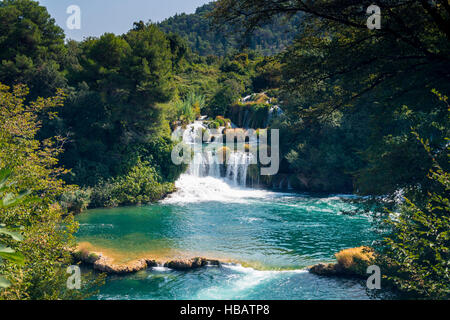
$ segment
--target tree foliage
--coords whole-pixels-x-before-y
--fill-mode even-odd
[[[269,55],[278,53],[288,46],[296,34],[301,15],[298,15],[293,19],[289,21],[281,17],[277,18],[273,22],[256,29],[253,34],[246,37],[240,37],[239,34],[234,33],[235,28],[233,24],[222,23],[219,27],[212,25],[212,17],[210,16],[215,7],[215,3],[210,3],[198,8],[194,14],[178,14],[159,23],[158,26],[165,32],[179,35],[185,39],[193,51],[203,56],[213,55],[224,56],[233,52],[237,49],[247,48],[253,50],[255,50],[264,55]]]
[[[382,1],[378,3],[382,11],[382,28],[378,30],[369,30],[366,25],[367,16],[366,11],[371,2],[338,1],[247,1],[221,0],[213,13],[216,23],[238,22],[247,32],[280,14],[288,16],[300,12],[304,14],[299,33],[294,42],[281,56],[282,72],[282,97],[286,117],[281,125],[287,128],[286,149],[281,148],[285,158],[289,157],[290,169],[300,175],[305,182],[316,179],[318,169],[323,172],[322,177],[339,175],[338,184],[327,186],[325,190],[340,189],[343,182],[363,194],[387,194],[406,186],[427,182],[426,176],[431,164],[410,133],[411,126],[417,127],[422,136],[429,137],[433,146],[442,146],[449,120],[444,115],[447,111],[433,94],[432,89],[442,92],[449,92],[450,62],[448,34],[449,8],[445,1],[436,1],[436,6],[429,8],[426,1]],[[242,16],[247,17],[242,24]]]
[[[406,199],[400,208],[400,214],[391,213],[391,218],[389,222],[393,230],[392,235],[383,240],[384,246],[378,259],[380,264],[384,265],[389,272],[385,277],[388,284],[393,284],[402,291],[427,298],[442,299],[448,299],[450,295],[450,203],[448,197],[450,189],[450,174],[443,169],[436,159],[435,150],[431,149],[429,142],[421,139],[421,143],[433,162],[433,167],[428,176],[432,188],[428,193],[425,201]],[[443,152],[447,160],[449,156],[449,145]]]
[[[55,24],[55,20],[49,15],[45,7],[41,6],[36,2],[27,0],[6,0],[0,2],[0,81],[6,85],[27,84],[31,91],[30,100],[39,96],[48,97],[54,94],[57,88],[63,88],[66,84],[66,80],[61,72],[68,58],[68,53],[64,43],[64,31]]]
[[[448,298],[448,229],[448,151],[449,123],[447,98],[437,92],[448,93],[450,88],[450,7],[447,1],[380,1],[376,3],[381,9],[381,30],[368,30],[366,23],[368,16],[365,10],[373,3],[369,1],[292,1],[220,0],[213,14],[216,23],[236,23],[247,33],[280,15],[291,16],[300,12],[304,14],[298,35],[292,44],[280,56],[282,75],[280,97],[286,114],[272,126],[281,130],[281,151],[291,173],[295,174],[303,188],[326,191],[344,190],[357,192],[364,195],[381,196],[391,204],[398,194],[408,200],[395,210],[399,213],[392,218],[390,233],[383,248],[378,252],[389,270],[388,279],[401,290],[431,298]],[[426,140],[426,148],[417,143],[416,135]]]
[[[75,244],[74,233],[77,227],[71,215],[66,215],[57,203],[59,196],[70,188],[60,179],[65,170],[58,167],[57,155],[61,150],[58,137],[40,141],[35,138],[41,125],[38,119],[38,113],[53,113],[52,108],[62,105],[63,97],[60,91],[57,96],[25,103],[28,91],[24,85],[17,86],[11,91],[9,87],[0,84],[0,162],[3,172],[13,172],[10,183],[4,185],[2,206],[0,210],[0,224],[13,228],[17,228],[23,238],[22,241],[14,241],[14,237],[2,238],[3,243],[12,250],[20,252],[23,257],[23,265],[16,259],[4,260],[0,267],[0,273],[7,278],[11,285],[0,293],[0,299],[58,299],[83,297],[93,288],[88,285],[79,292],[67,291],[66,286],[66,267],[71,264],[70,250]],[[22,189],[32,194],[34,201],[20,201]]]

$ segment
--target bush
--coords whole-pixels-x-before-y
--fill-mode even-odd
[[[97,207],[114,207],[124,205],[136,205],[145,204],[158,201],[169,193],[174,191],[174,183],[160,183],[161,179],[154,168],[147,162],[143,162],[139,161],[137,165],[131,169],[127,175],[109,180],[95,187],[92,194],[92,206]]]
[[[372,249],[367,247],[361,247],[345,249],[334,255],[335,256],[339,265],[345,270],[353,274],[361,275],[365,275],[367,268],[374,259],[374,254]]]
[[[225,119],[221,116],[217,116],[215,120],[217,121],[215,122],[218,122],[220,126],[225,127],[227,123],[226,123]]]
[[[67,192],[62,195],[60,201],[61,206],[69,211],[77,214],[83,211],[89,206],[91,199],[92,189],[78,189],[78,190]]]
[[[211,129],[218,129],[220,127],[220,123],[217,121],[211,121],[210,123],[209,121],[208,127]]]

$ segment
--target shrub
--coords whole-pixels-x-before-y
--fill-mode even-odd
[[[225,117],[219,116],[217,116],[215,120],[218,124],[219,123],[220,126],[225,127],[227,123],[226,122],[224,118]]]
[[[77,189],[79,190],[71,191],[67,192],[62,195],[60,201],[61,206],[66,209],[70,212],[76,213],[80,213],[86,209],[90,205],[92,190],[90,189]]]
[[[169,193],[174,191],[174,183],[160,183],[161,179],[154,168],[147,162],[143,162],[139,161],[137,165],[133,167],[127,175],[112,179],[95,187],[92,196],[92,205],[96,207],[114,207],[122,205],[136,205],[145,204],[158,201]]]
[[[374,259],[374,254],[372,249],[367,247],[361,246],[363,247],[352,248],[346,249],[339,252],[335,256],[339,265],[344,269],[352,273],[360,275],[365,275],[367,268]]]
[[[211,129],[218,129],[220,127],[220,123],[217,121],[211,121],[208,123],[208,127]]]

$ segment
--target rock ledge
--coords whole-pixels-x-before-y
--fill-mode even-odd
[[[72,254],[75,259],[76,260],[92,266],[94,270],[96,270],[110,274],[128,274],[133,273],[150,268],[159,266],[163,266],[174,270],[185,271],[196,269],[207,266],[221,266],[221,262],[218,260],[196,257],[189,259],[179,259],[163,262],[159,262],[153,259],[148,258],[144,258],[132,261],[125,264],[117,264],[110,258],[101,254],[89,252],[85,250],[72,252]]]

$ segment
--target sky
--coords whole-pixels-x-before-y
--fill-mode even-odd
[[[193,13],[197,7],[212,1],[210,0],[39,0],[40,4],[46,7],[59,26],[63,28],[68,39],[81,40],[85,37],[92,36],[99,36],[106,32],[111,32],[117,34],[123,34],[132,28],[134,22],[141,20],[145,22],[149,21],[158,22],[170,17],[178,13]],[[80,10],[80,29],[69,29],[67,26],[67,20],[72,15],[67,13],[68,6],[77,5]]]

